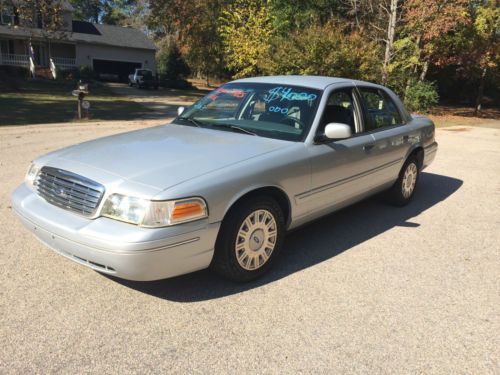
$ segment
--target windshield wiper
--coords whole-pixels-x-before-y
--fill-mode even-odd
[[[201,128],[203,127],[200,122],[192,118],[186,117],[179,117],[176,119],[187,121],[196,126]]]
[[[217,127],[220,127],[237,131],[241,133],[243,133],[248,134],[253,136],[257,136],[257,134],[251,131],[235,125],[227,124],[213,124]]]

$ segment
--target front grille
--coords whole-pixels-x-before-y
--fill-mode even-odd
[[[36,179],[35,184],[38,194],[49,203],[64,209],[75,212],[84,216],[90,216],[94,215],[104,193],[104,186],[98,183],[79,175],[60,169],[49,167],[42,167]]]

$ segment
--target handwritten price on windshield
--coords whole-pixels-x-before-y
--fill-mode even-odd
[[[280,101],[288,100],[289,101],[303,101],[308,100],[312,101],[316,99],[317,95],[312,93],[302,92],[298,92],[292,91],[292,88],[286,88],[280,86],[269,90],[264,99],[265,103],[269,103],[275,100],[280,99]]]

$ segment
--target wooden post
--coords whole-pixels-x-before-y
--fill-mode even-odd
[[[82,103],[84,96],[84,95],[81,91],[78,95],[78,119],[81,120],[82,118]]]

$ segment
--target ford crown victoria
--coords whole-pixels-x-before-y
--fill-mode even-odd
[[[179,116],[170,124],[98,139],[62,149],[37,158],[29,168],[25,181],[12,195],[13,207],[26,227],[43,242],[61,255],[100,272],[131,280],[153,280],[176,276],[209,267],[231,280],[248,281],[265,273],[278,258],[287,231],[384,190],[396,205],[405,205],[412,199],[421,171],[433,161],[437,150],[434,125],[428,118],[410,115],[396,95],[384,86],[347,79],[311,76],[277,76],[242,79],[225,84],[188,108],[179,108]]]

